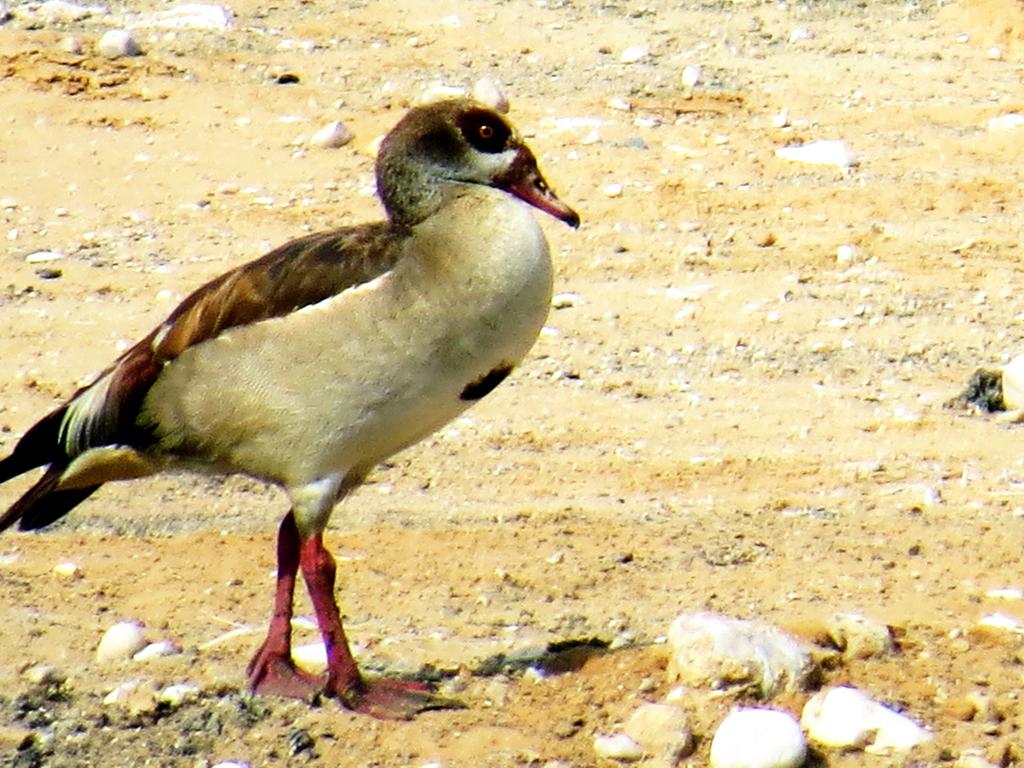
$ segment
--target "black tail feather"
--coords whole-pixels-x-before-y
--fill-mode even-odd
[[[61,475],[66,467],[61,465],[52,465],[46,472],[28,491],[0,516],[0,531],[7,529],[17,522],[20,530],[36,530],[53,523],[91,495],[99,486],[61,490],[57,489]]]
[[[11,455],[0,461],[0,484],[34,468],[56,463],[65,463],[67,458],[60,444],[59,437],[60,426],[66,411],[66,406],[52,412],[35,424],[20,439]]]
[[[45,417],[28,430],[17,444],[12,454],[0,461],[0,483],[39,467],[49,465],[43,476],[19,499],[7,510],[0,515],[0,532],[18,522],[20,530],[34,530],[47,526],[63,516],[93,493],[99,486],[61,490],[57,490],[61,475],[67,467],[68,459],[60,445],[59,430],[66,408],[60,408]]]

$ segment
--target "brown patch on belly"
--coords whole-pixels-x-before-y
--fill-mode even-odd
[[[488,394],[504,380],[513,370],[514,366],[508,363],[502,363],[480,378],[466,385],[459,396],[462,401],[478,401]]]

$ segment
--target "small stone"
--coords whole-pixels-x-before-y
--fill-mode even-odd
[[[953,768],[999,768],[995,764],[986,759],[984,751],[979,749],[967,749],[962,752],[955,763],[953,764]]]
[[[52,665],[44,664],[36,664],[31,666],[22,672],[22,676],[25,680],[34,685],[59,685],[66,681],[67,676]]]
[[[790,118],[788,110],[783,109],[771,117],[771,125],[776,128],[784,128],[790,125]]]
[[[51,262],[65,258],[65,254],[58,251],[42,250],[31,253],[25,257],[26,263],[33,264]]]
[[[1008,114],[997,116],[989,119],[987,126],[989,131],[1000,131],[1016,129],[1024,126],[1024,114],[1018,113],[1008,113]]]
[[[132,656],[133,661],[143,662],[172,655],[176,655],[181,653],[181,648],[171,640],[161,640],[148,644]]]
[[[622,196],[624,189],[623,185],[619,183],[611,183],[604,186],[602,190],[605,195],[610,198],[617,198]]]
[[[620,733],[613,735],[599,735],[595,736],[593,743],[595,753],[600,757],[625,762],[633,762],[641,759],[644,755],[643,749],[628,735]]]
[[[101,6],[85,6],[63,0],[46,0],[35,8],[35,14],[45,20],[48,24],[77,22],[95,16],[108,14],[108,8]]]
[[[490,78],[482,78],[474,84],[472,95],[475,100],[491,108],[500,113],[504,114],[508,113],[511,104],[498,83]]]
[[[799,724],[789,712],[762,708],[737,708],[732,710],[718,728],[713,738],[710,753],[711,768],[795,768],[803,763],[806,757],[807,745]]]
[[[134,21],[136,26],[170,29],[188,29],[214,31],[225,31],[231,28],[234,19],[229,9],[221,5],[191,2],[186,2],[165,10],[139,15]]]
[[[855,688],[842,686],[821,691],[811,698],[804,707],[801,719],[810,739],[822,746],[841,749],[862,749],[877,754],[906,751],[931,739],[931,734],[905,716],[874,701]]]
[[[857,255],[857,250],[855,246],[848,244],[844,244],[837,247],[836,254],[836,263],[840,266],[850,266],[856,261]]]
[[[353,140],[354,134],[342,121],[333,121],[313,134],[309,141],[311,146],[323,148],[339,148],[345,146]]]
[[[465,88],[435,83],[429,87],[421,94],[419,99],[420,103],[424,104],[452,98],[460,98],[468,96]]]
[[[686,713],[679,707],[671,704],[644,703],[634,712],[623,728],[623,733],[635,741],[647,755],[652,755],[670,765],[674,765],[681,759],[689,755],[693,747],[693,737],[688,725]]]
[[[162,689],[157,695],[157,701],[173,709],[177,709],[185,703],[191,701],[198,699],[200,691],[200,687],[192,683],[176,683],[168,686]]]
[[[80,39],[74,36],[68,36],[62,39],[60,46],[62,51],[75,56],[81,55],[83,51],[83,46]]]
[[[999,587],[987,590],[984,595],[987,599],[1014,600],[1024,600],[1024,588],[1018,587]],[[1022,361],[1021,365],[1024,365]]]
[[[645,59],[649,56],[650,52],[649,47],[642,45],[632,45],[624,49],[619,58],[620,63],[631,64],[637,63]]]
[[[141,50],[132,32],[122,29],[112,29],[103,34],[97,43],[97,52],[106,58],[133,57],[141,54]]]
[[[560,720],[554,724],[552,732],[557,738],[566,739],[573,737],[577,734],[584,723],[579,719],[573,719],[569,720]]]
[[[116,624],[109,628],[98,645],[95,656],[98,662],[107,663],[121,661],[129,659],[147,645],[144,635],[142,624],[134,621],[124,621]]]
[[[110,706],[116,706],[126,710],[133,715],[152,713],[156,711],[159,705],[155,688],[151,683],[137,680],[131,680],[117,686],[103,699],[103,703]]]
[[[681,80],[683,87],[688,90],[692,90],[700,81],[702,73],[700,66],[693,64],[687,64],[683,70]]]
[[[1016,410],[1024,408],[1024,355],[1018,355],[1002,368],[1002,396],[1004,407],[1009,410]]]
[[[983,616],[976,624],[976,630],[983,634],[998,634],[1006,632],[1017,634],[1024,635],[1024,623],[1012,616],[1002,613],[994,613]]]
[[[317,641],[292,647],[292,658],[296,665],[305,671],[318,675],[327,669],[327,652],[324,643]]]
[[[894,648],[892,636],[888,626],[880,622],[874,621],[856,613],[836,613],[826,623],[826,630],[830,639],[843,654],[849,658],[864,659],[884,656],[893,652]]]
[[[66,561],[57,564],[53,569],[54,574],[62,578],[72,579],[81,577],[81,571],[79,567],[76,563],[70,561]]]
[[[574,307],[582,302],[581,297],[576,293],[558,293],[552,297],[551,304],[552,308],[557,309],[562,309]]]
[[[783,159],[807,164],[832,165],[847,171],[860,163],[852,151],[842,140],[820,140],[800,145],[796,145],[779,148],[775,151],[776,156]]]

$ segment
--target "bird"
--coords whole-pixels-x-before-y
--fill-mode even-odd
[[[548,242],[531,208],[577,228],[581,218],[548,185],[529,146],[507,116],[465,97],[412,107],[383,138],[375,162],[376,185],[385,218],[299,237],[206,283],[185,298],[161,323],[67,400],[28,429],[0,465],[0,483],[41,467],[44,473],[0,517],[0,529],[39,530],[57,521],[107,483],[171,471],[246,475],[283,488],[291,504],[277,531],[277,571],[273,608],[266,637],[247,667],[248,684],[255,694],[301,698],[330,697],[350,711],[387,719],[409,719],[423,711],[458,705],[424,682],[364,676],[352,655],[335,595],[336,563],[323,541],[333,508],[361,484],[375,466],[440,428],[497,387],[527,355],[546,321],[552,295],[553,269]],[[297,667],[290,654],[293,599],[299,572],[305,582],[327,653],[327,673],[316,676]]]

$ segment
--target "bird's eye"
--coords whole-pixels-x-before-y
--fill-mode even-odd
[[[468,110],[457,117],[457,124],[463,136],[468,143],[479,151],[487,153],[499,153],[505,151],[513,132],[500,116],[488,110],[475,108]]]

